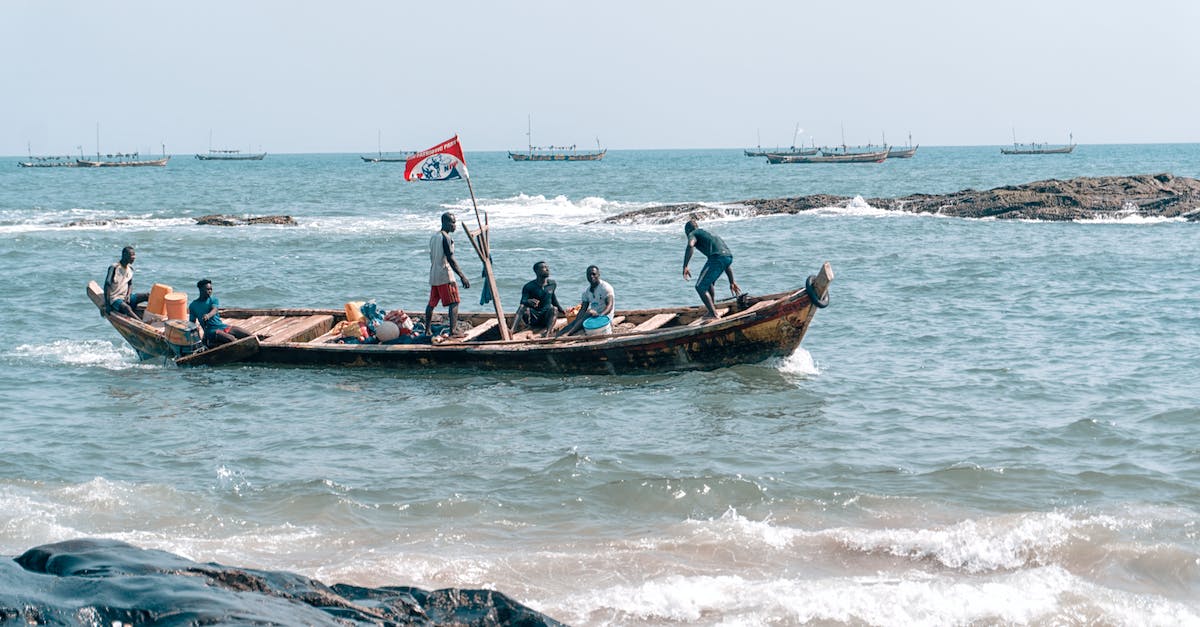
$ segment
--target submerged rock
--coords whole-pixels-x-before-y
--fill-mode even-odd
[[[1164,173],[1155,175],[1096,177],[1081,177],[1062,181],[1054,179],[981,191],[969,189],[949,194],[915,194],[898,198],[870,198],[865,201],[874,208],[917,213],[929,213],[968,218],[1031,219],[1052,221],[1128,217],[1183,218],[1189,221],[1200,221],[1200,180]],[[820,194],[790,198],[745,200],[727,205],[684,204],[655,206],[611,216],[601,221],[615,224],[638,223],[660,224],[681,221],[693,215],[700,219],[729,216],[751,216],[791,214],[823,207],[845,207],[854,199],[849,197]]]
[[[201,564],[164,551],[141,549],[116,540],[81,539],[34,547],[15,559],[0,561],[0,624],[249,624],[272,625],[489,625],[556,626],[562,624],[499,593],[487,590],[447,589],[431,591],[405,586],[366,588],[341,584],[331,586],[293,573],[236,568],[213,563]]]
[[[298,224],[292,216],[281,215],[241,217],[217,214],[213,214],[196,218],[196,223],[203,225],[228,226],[237,226],[261,224],[294,225]]]

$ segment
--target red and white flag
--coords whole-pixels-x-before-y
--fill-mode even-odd
[[[419,152],[406,160],[404,175],[405,180],[412,181],[422,181],[445,180],[461,178],[469,178],[461,146],[457,134],[454,137],[432,148]]]

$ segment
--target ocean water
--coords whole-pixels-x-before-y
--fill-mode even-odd
[[[128,244],[137,246],[136,288],[164,282],[195,296],[195,280],[208,277],[225,306],[335,306],[372,297],[384,308],[423,309],[428,267],[425,245],[446,209],[475,222],[465,183],[404,183],[401,164],[366,164],[353,154],[270,155],[263,162],[203,162],[177,155],[166,168],[21,170],[13,157],[0,163],[0,557],[66,538],[104,537],[229,565],[297,572],[330,583],[494,588],[559,620],[578,625],[946,624],[1200,624],[1200,275],[1196,255],[1200,224],[1135,218],[1065,223],[957,219],[879,211],[862,202],[789,216],[720,219],[706,223],[733,247],[738,283],[755,294],[794,288],[828,260],[835,271],[830,307],[818,313],[801,349],[786,359],[710,372],[608,377],[359,369],[232,367],[184,370],[138,359],[83,295]],[[535,262],[547,260],[568,303],[584,288],[586,265],[598,264],[623,308],[693,304],[696,293],[681,279],[682,225],[593,225],[598,218],[661,203],[712,203],[824,193],[870,197],[980,189],[1050,178],[1159,173],[1200,176],[1200,145],[1083,146],[1070,155],[1001,157],[998,147],[921,147],[914,159],[873,165],[772,166],[734,151],[613,151],[600,163],[512,163],[501,153],[467,153],[478,205],[490,223],[501,297],[510,311]],[[294,216],[298,226],[198,227],[193,218],[211,213]],[[481,269],[460,232],[457,245],[467,273]],[[480,310],[476,285],[463,292],[466,310]]]

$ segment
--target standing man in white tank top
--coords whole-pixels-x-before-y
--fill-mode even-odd
[[[430,276],[430,294],[425,313],[425,335],[432,335],[432,317],[434,309],[440,302],[449,308],[449,335],[458,336],[456,327],[458,310],[460,299],[457,285],[451,270],[462,280],[464,289],[469,289],[470,283],[459,267],[454,257],[454,243],[451,235],[456,229],[456,218],[452,213],[446,212],[441,215],[441,229],[431,237],[429,248],[431,261]]]

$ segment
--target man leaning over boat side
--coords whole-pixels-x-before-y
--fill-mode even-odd
[[[146,293],[136,293],[132,292],[133,264],[136,258],[136,254],[133,246],[127,246],[122,249],[120,261],[112,264],[107,272],[104,284],[104,293],[105,307],[101,314],[118,313],[137,319],[136,307],[139,303],[148,301],[150,296]]]
[[[698,250],[706,256],[707,260],[695,284],[695,288],[708,312],[708,317],[715,319],[719,317],[715,307],[715,283],[723,272],[729,279],[731,295],[738,296],[742,291],[734,279],[732,268],[733,257],[730,250],[721,237],[699,228],[696,218],[689,218],[684,228],[687,241],[683,263],[683,279],[688,279],[692,276],[688,267],[694,250]]]
[[[212,280],[202,279],[197,282],[198,297],[189,304],[188,311],[190,320],[199,324],[204,334],[203,340],[206,347],[211,348],[251,336],[249,332],[239,327],[226,324],[221,319],[219,313],[219,301],[213,294]]]
[[[570,323],[555,335],[555,337],[572,334],[580,329],[585,321],[597,316],[608,316],[610,320],[615,307],[615,293],[611,285],[600,278],[600,269],[595,265],[590,265],[586,271],[586,278],[589,284],[582,293],[579,313],[575,317]],[[612,332],[611,322],[601,333],[607,334]]]
[[[533,330],[542,332],[543,337],[549,337],[557,320],[557,315],[566,313],[557,300],[556,291],[556,282],[550,278],[550,270],[546,261],[539,261],[532,266],[536,276],[523,286],[520,304],[514,318],[512,332],[515,332],[526,326]]]
[[[449,320],[449,334],[454,337],[461,337],[457,330],[457,318],[460,299],[458,288],[451,270],[461,279],[464,289],[470,289],[470,282],[460,268],[454,256],[454,243],[451,235],[456,229],[456,218],[451,212],[444,212],[441,217],[441,229],[431,237],[429,248],[431,262],[430,275],[430,296],[425,312],[425,335],[432,335],[432,318],[435,307],[440,303],[448,306]]]

